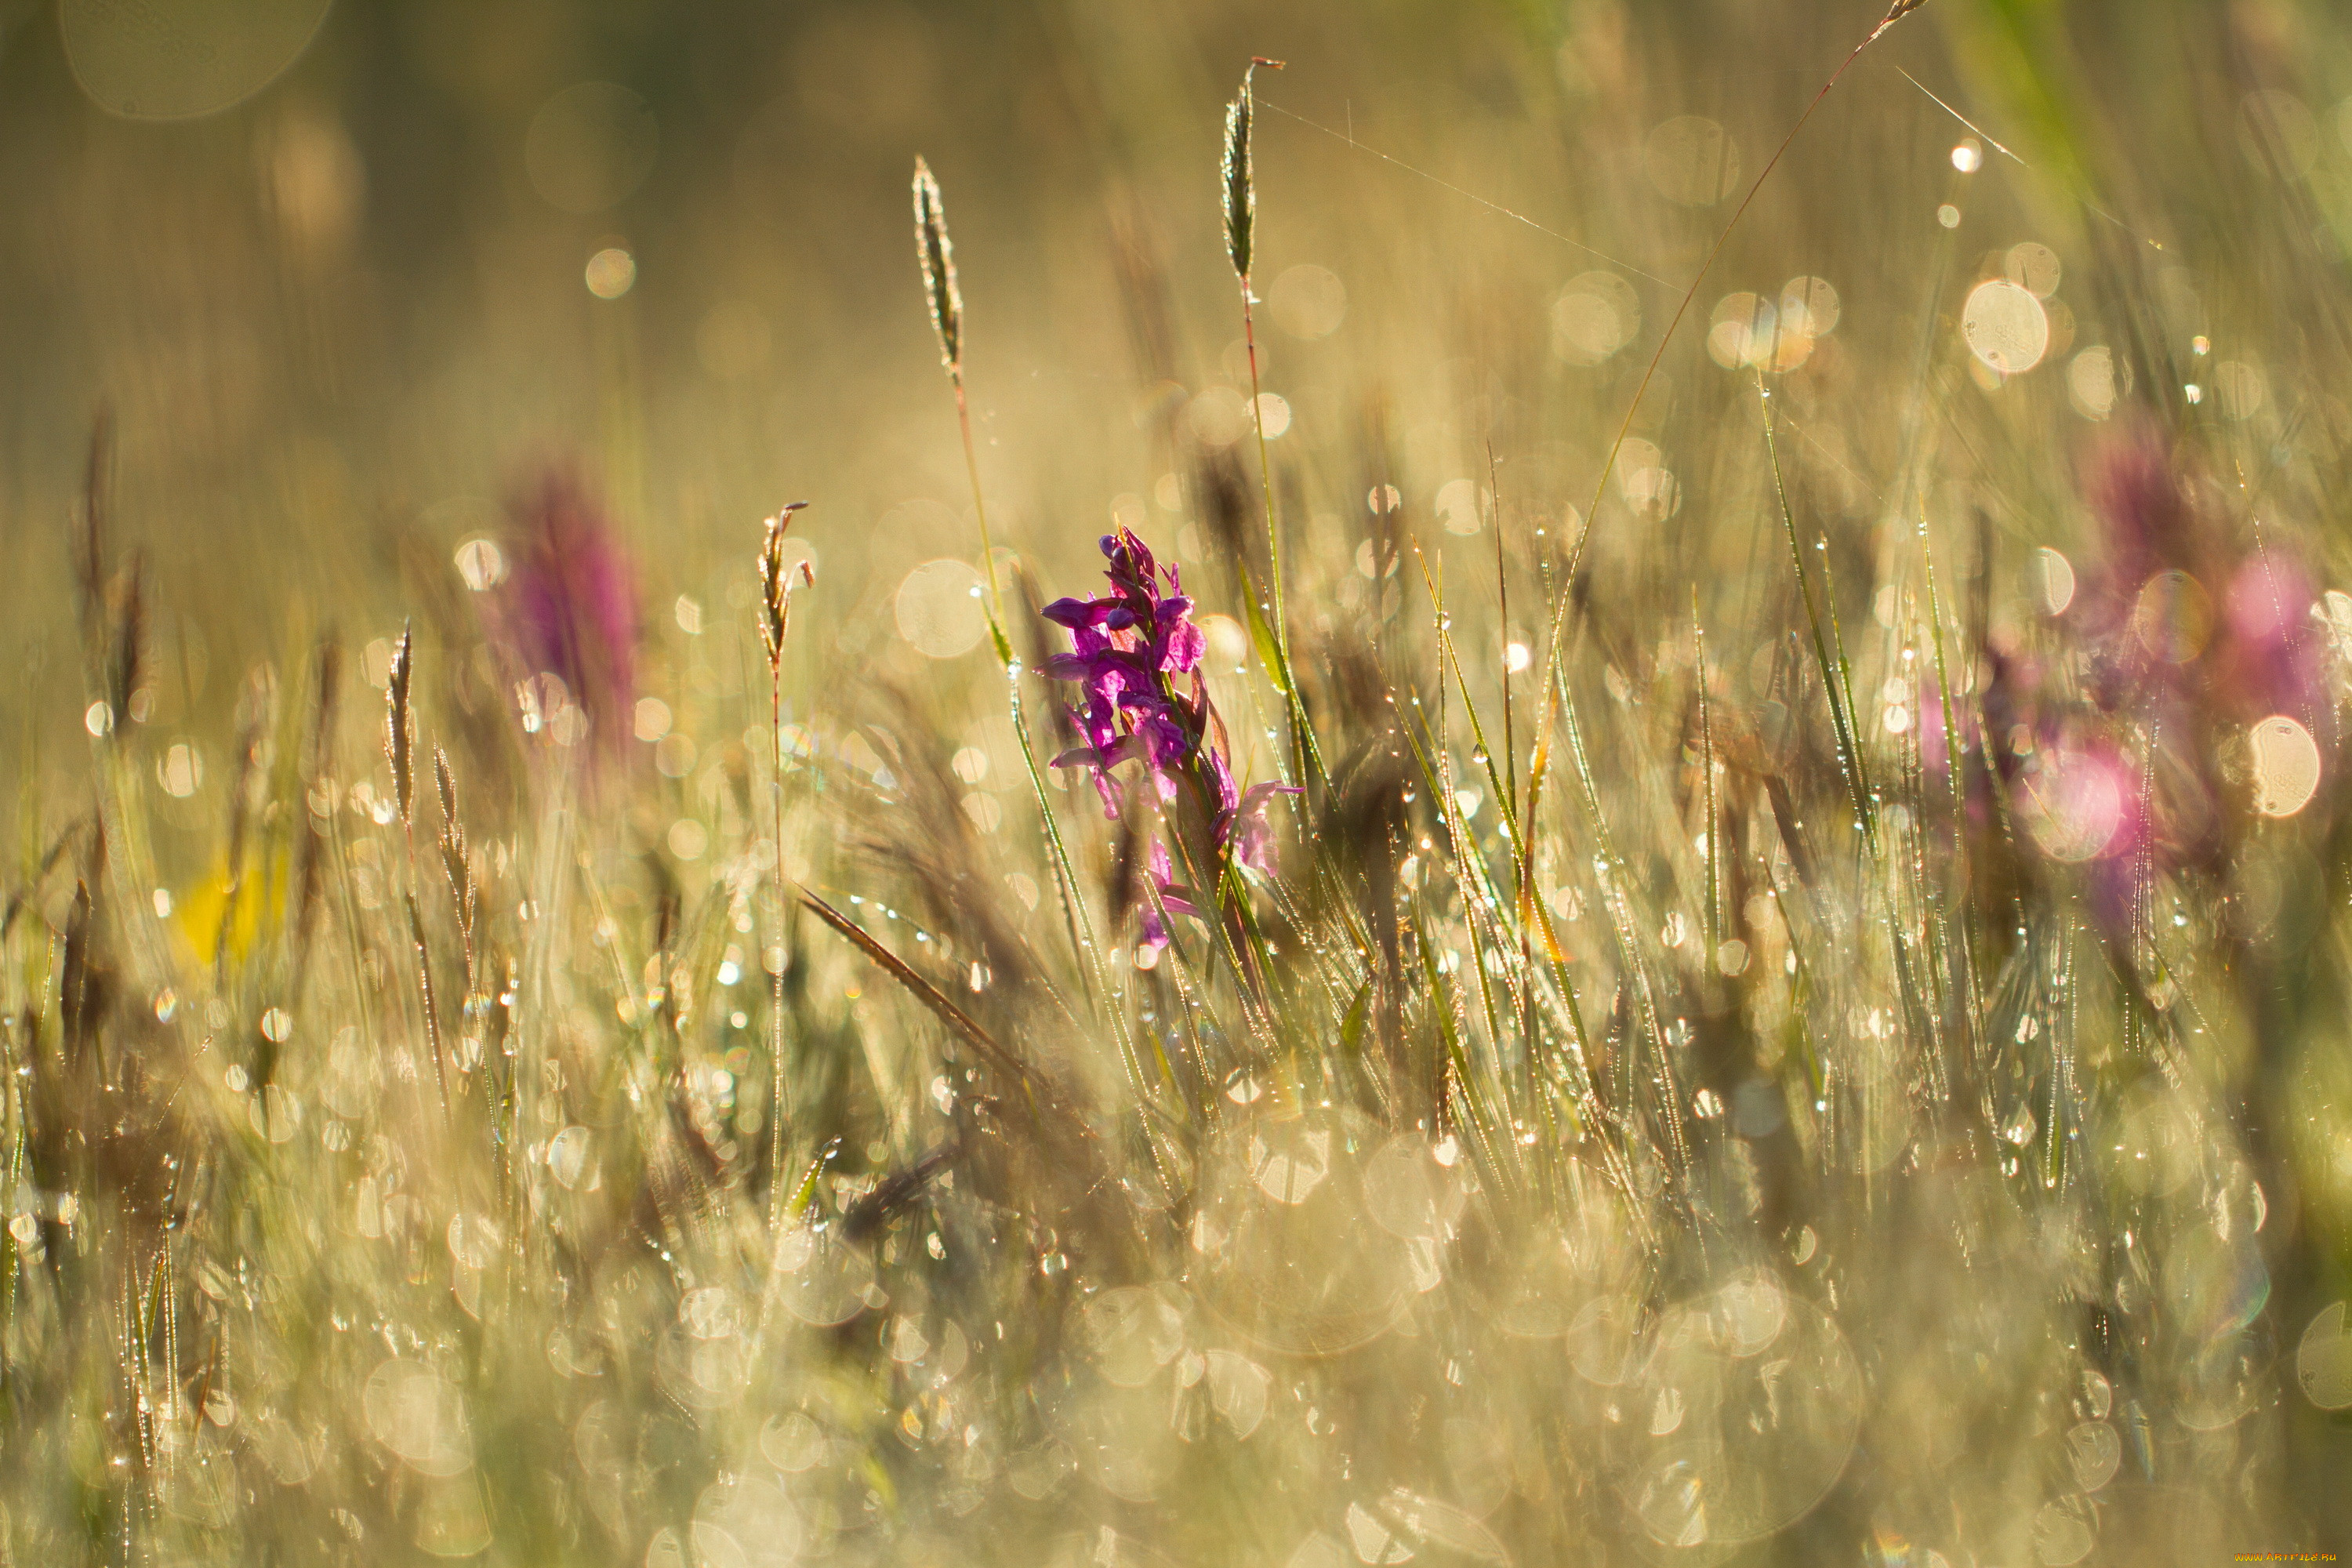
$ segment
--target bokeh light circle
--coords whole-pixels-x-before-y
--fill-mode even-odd
[[[2322,772],[2322,759],[2315,741],[2303,724],[2288,715],[2272,715],[2252,726],[2249,734],[2252,769],[2255,785],[2255,809],[2272,818],[2291,816],[2301,811],[2315,793]]]
[[[1734,192],[1740,183],[1741,161],[1738,145],[1719,123],[1699,116],[1679,116],[1664,121],[1651,132],[1643,145],[1643,167],[1654,187],[1670,201],[1692,206],[1711,206]]]
[[[1276,278],[1268,290],[1267,302],[1276,325],[1292,336],[1309,341],[1328,337],[1344,321],[1348,302],[1346,286],[1331,269],[1313,264],[1300,264],[1287,268]]]
[[[1225,386],[1211,386],[1193,397],[1186,406],[1185,422],[1194,438],[1206,447],[1218,448],[1233,446],[1250,426],[1248,405],[1239,394]]]
[[[2316,1313],[2301,1337],[2295,1356],[2298,1383],[2307,1399],[2319,1409],[2333,1411],[2352,1407],[2352,1321],[2347,1321],[2347,1303],[2338,1300]]]
[[[532,186],[551,205],[577,216],[607,210],[633,194],[650,173],[658,153],[658,127],[646,100],[631,89],[612,82],[588,81],[571,86],[551,96],[534,115],[525,137],[524,162]]]
[[[1827,336],[1834,331],[1842,317],[1843,303],[1837,289],[1824,279],[1811,276],[1799,276],[1783,286],[1779,307],[1786,330],[1814,337]]]
[[[1364,1173],[1373,1150],[1386,1142],[1369,1121],[1350,1111],[1320,1110],[1306,1114],[1265,1113],[1238,1122],[1210,1151],[1203,1195],[1189,1239],[1200,1259],[1202,1296],[1229,1327],[1256,1346],[1293,1355],[1330,1355],[1362,1345],[1386,1332],[1409,1297],[1413,1273],[1407,1245],[1377,1224],[1367,1201]]]
[[[1812,1510],[1843,1473],[1858,1433],[1864,1394],[1860,1367],[1837,1326],[1817,1308],[1787,1293],[1768,1273],[1745,1274],[1708,1296],[1667,1309],[1645,1335],[1647,1360],[1619,1398],[1624,1419],[1614,1430],[1621,1494],[1643,1531],[1663,1546],[1738,1545],[1780,1530]]]
[[[363,1387],[360,1405],[369,1429],[383,1445],[425,1476],[444,1477],[463,1474],[472,1464],[471,1444],[466,1428],[464,1403],[459,1392],[436,1368],[420,1360],[396,1356],[379,1364]]]
[[[592,255],[584,269],[584,280],[589,290],[600,299],[615,300],[629,292],[636,279],[636,267],[634,258],[625,248],[607,247]]]
[[[2055,294],[2063,273],[2062,260],[2053,249],[2037,242],[2024,242],[2011,247],[2004,256],[2004,272],[2009,280],[2025,289],[2038,299],[2046,300]]]
[[[2045,546],[2036,550],[2032,558],[2032,579],[2038,607],[2045,616],[2054,616],[2064,612],[2072,603],[2077,588],[2076,574],[2063,553]]]
[[[2070,400],[2076,411],[2087,419],[2105,420],[2112,413],[2119,393],[2117,365],[2111,349],[2105,344],[2094,344],[2077,353],[2068,363],[2066,377]]]
[[[502,552],[495,542],[486,537],[478,536],[462,542],[454,553],[454,563],[467,588],[475,592],[485,592],[501,583],[507,575],[507,564]]]
[[[1613,272],[1594,269],[1573,277],[1563,288],[1551,307],[1552,342],[1555,353],[1567,363],[1584,366],[1599,364],[1618,352],[1637,334],[1641,321],[1640,301],[1630,283]]]
[[[211,115],[236,104],[267,87],[305,53],[331,7],[331,0],[184,0],[169,5],[123,5],[112,0],[62,0],[57,10],[60,37],[74,78],[92,101],[109,112],[130,119],[174,120]]]
[[[980,639],[986,626],[985,610],[980,595],[982,578],[974,567],[961,560],[944,558],[919,564],[902,581],[895,601],[895,620],[901,637],[919,652],[934,659],[950,658],[970,650]]]
[[[1987,367],[2004,375],[2022,374],[2038,364],[2050,346],[2051,331],[2049,318],[2042,301],[2029,288],[2003,278],[1980,282],[1969,295],[1962,310],[1962,336],[1971,353]]]
[[[2040,769],[2026,782],[2024,816],[2034,839],[2052,858],[2066,862],[2084,862],[2104,855],[2119,835],[2129,797],[2129,779],[2118,761],[2100,753],[2055,748],[2042,753]]]

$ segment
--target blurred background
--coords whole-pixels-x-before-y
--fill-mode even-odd
[[[2075,994],[2027,941],[2033,887],[2070,921],[2117,888],[2127,780],[2115,761],[2087,827],[2024,759],[2143,719],[2203,780],[2165,839],[2219,1000],[2166,1026],[2210,1058],[2222,1122],[2260,1108],[2242,1160],[2187,1183],[2162,1311],[2148,1307],[2147,1232],[2105,1185],[2000,1233],[2013,1248],[1935,1263],[1937,1225],[1873,1208],[1887,1173],[1933,1166],[1886,1117],[1840,1175],[1860,1229],[1849,1327],[1934,1436],[1801,1469],[1852,1476],[1832,1525],[1864,1539],[1853,1499],[1889,1474],[1930,1518],[1959,1457],[2039,1464],[2024,1440],[2060,1430],[2064,1401],[2148,1474],[2225,1489],[2282,1539],[2344,1540],[2345,1215],[2352,1212],[2340,991],[2350,936],[2319,940],[2350,862],[2335,720],[2352,668],[2352,20],[2323,0],[1929,0],[1864,50],[1789,150],[1718,256],[1709,251],[1759,173],[1856,45],[1881,0],[0,0],[0,637],[16,672],[0,763],[35,861],[76,817],[89,735],[154,809],[152,909],[205,941],[221,994],[287,1028],[259,961],[240,978],[227,915],[240,873],[236,749],[298,838],[295,748],[259,736],[280,678],[375,781],[379,707],[327,721],[331,642],[379,687],[412,616],[428,743],[446,737],[499,879],[528,790],[497,609],[554,496],[610,519],[622,604],[589,607],[633,666],[602,738],[644,753],[622,803],[593,826],[667,947],[677,887],[726,910],[727,879],[835,869],[769,844],[737,804],[754,799],[769,673],[754,637],[760,521],[786,500],[814,503],[793,525],[815,590],[798,597],[782,684],[795,758],[821,751],[859,828],[893,791],[959,793],[851,724],[902,694],[916,736],[972,789],[940,813],[1006,843],[1028,829],[1000,677],[985,646],[965,461],[914,258],[908,179],[919,155],[944,188],[966,308],[966,366],[980,468],[1013,595],[1094,591],[1095,539],[1116,522],[1194,571],[1236,773],[1273,778],[1276,705],[1244,679],[1234,563],[1262,549],[1255,425],[1286,517],[1291,635],[1325,731],[1376,761],[1398,689],[1443,689],[1433,616],[1400,543],[1417,541],[1489,712],[1547,644],[1540,596],[1585,532],[1571,682],[1597,726],[1592,811],[1639,849],[1663,942],[1688,970],[1693,1011],[1745,973],[1762,1073],[1811,1035],[1857,1053],[1876,1092],[1894,973],[1854,959],[1915,875],[1974,879],[1994,953],[2023,953],[1989,1023],[2045,1121],[2009,1116],[1979,1163],[2040,1202],[2012,1148],[2060,1149]],[[1949,679],[2026,784],[1953,801],[1978,848],[1866,866],[1843,847],[1849,760],[1832,753],[1797,638],[1790,549],[1826,570],[1892,828],[1925,846],[1944,724],[1927,739],[1920,539],[1931,531],[1960,652]],[[1861,932],[1801,994],[1780,916],[1731,900],[1748,942],[1685,946],[1685,915],[1712,906],[1719,766],[1783,755],[1804,794],[1770,818],[1853,873],[1822,929]],[[2221,1324],[2181,1365],[2179,1429],[2158,1467],[2032,1346],[2105,1342],[2121,1318]],[[1220,230],[1222,111],[1254,54],[1259,372]],[[2193,490],[2208,578],[2241,552],[2297,580],[2263,643],[2182,571],[2149,574]],[[118,712],[79,679],[105,639],[76,622],[77,521],[100,428]],[[2019,1304],[2117,1232],[2119,1282],[2043,1333]],[[2121,1518],[2096,1561],[2188,1560],[2228,1542],[2168,1536],[2203,1495]],[[860,1000],[845,950],[823,959],[823,1016],[913,1053],[924,1037]],[[2230,1293],[2206,1224],[2242,1258],[2250,1202],[2279,1294]],[[2089,1526],[2050,1502],[2032,1527],[2048,1563],[2086,1561]],[[2146,714],[2116,710],[2098,661],[2160,665]],[[25,963],[45,968],[77,912],[60,876]],[[1573,921],[1589,846],[1535,868]],[[1955,1280],[1994,1329],[1969,1340],[1937,1319]],[[2101,516],[2093,476],[2139,461],[2145,485]],[[2294,704],[2269,690],[2252,651],[2295,649]],[[2306,1359],[2280,1425],[2231,1430]],[[1071,829],[1089,867],[1114,860],[1076,785]],[[1976,1516],[2016,1524],[2033,1485],[1986,1492]],[[2087,1013],[2084,1061],[2135,1036]],[[1040,928],[1053,916],[1027,871],[1005,879]],[[1769,382],[1778,449],[1767,456],[1758,394]]]
[[[645,558],[640,611],[657,645],[681,593],[739,613],[757,520],[787,498],[815,501],[801,526],[826,581],[803,618],[809,644],[932,679],[896,614],[908,572],[933,558],[976,559],[959,447],[911,255],[907,174],[920,153],[941,177],[961,264],[981,463],[1008,545],[1034,555],[1045,594],[1064,591],[1114,514],[1172,536],[1189,518],[1192,463],[1244,435],[1248,382],[1214,196],[1222,106],[1252,53],[1290,61],[1265,80],[1257,155],[1265,389],[1283,400],[1275,458],[1297,501],[1300,551],[1348,566],[1367,524],[1368,468],[1398,483],[1410,525],[1433,541],[1482,527],[1490,442],[1507,510],[1574,527],[1634,381],[1729,206],[1832,68],[1876,18],[1875,4],[731,4],[267,0],[141,7],[16,0],[0,25],[0,325],[16,370],[0,389],[6,633],[20,669],[68,672],[68,528],[97,411],[114,410],[113,530],[148,551],[156,683],[148,721],[208,738],[226,728],[240,671],[332,627],[362,643],[457,582],[454,551],[503,528],[500,508],[546,464],[577,466]],[[1917,367],[1949,269],[2026,272],[2053,324],[2046,372],[2008,399],[2067,401],[2072,351],[2127,339],[2136,308],[2296,353],[2280,269],[2336,269],[2352,210],[2347,29],[2325,5],[1938,0],[1869,51],[1812,121],[1710,276],[1634,425],[1672,494],[1632,498],[1634,526],[1599,531],[1596,558],[1748,573],[1756,530],[1711,528],[1704,463],[1675,461],[1675,435],[1748,397],[1748,314],[1801,300],[1806,443],[1865,523],[1899,458],[1901,379]],[[74,681],[34,679],[0,747],[77,741]],[[973,606],[908,605],[919,632],[961,678],[985,662]],[[2018,154],[1979,143],[1955,110]]]

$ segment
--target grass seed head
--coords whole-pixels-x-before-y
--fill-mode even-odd
[[[120,718],[130,714],[133,697],[140,689],[143,676],[142,655],[145,645],[145,599],[142,554],[132,552],[112,595],[111,637],[107,655],[107,694],[111,711]]]
[[[444,834],[458,834],[460,843],[463,836],[457,826],[456,792],[453,773],[446,751],[436,745],[434,755],[436,786],[444,822]]]
[[[1874,38],[1899,19],[1925,5],[1927,0],[1893,0],[1885,16],[1874,30],[1871,37]]]
[[[940,187],[923,158],[917,158],[912,187],[919,254],[932,320],[940,341],[943,364],[953,376],[961,377],[962,336],[961,296]]]
[[[782,547],[793,513],[808,505],[807,501],[795,501],[783,506],[777,514],[766,520],[759,563],[761,599],[761,634],[772,674],[780,668],[782,647],[788,627],[791,583]],[[799,568],[803,582],[813,582],[813,574],[804,560]]]
[[[1284,69],[1284,62],[1254,56],[1237,95],[1227,107],[1223,169],[1223,216],[1229,255],[1237,276],[1246,284],[1252,269],[1255,212],[1255,195],[1251,139],[1254,117],[1253,73],[1260,65],[1274,69]]]
[[[1245,282],[1250,274],[1255,209],[1250,148],[1252,109],[1251,97],[1245,78],[1244,89],[1228,106],[1223,170],[1224,222],[1229,256],[1237,276]]]
[[[410,702],[413,665],[413,627],[404,622],[402,636],[393,653],[387,680],[387,755],[392,770],[400,819],[404,826],[412,823],[415,784],[413,761],[414,726]]]

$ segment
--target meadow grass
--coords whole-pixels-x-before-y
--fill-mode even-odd
[[[2112,203],[2078,171],[2090,132],[2045,116],[2030,162],[1937,100],[1908,310],[1864,310],[1741,218],[1783,180],[1848,200],[1884,174],[1802,171],[1819,87],[1742,176],[1712,121],[1658,127],[1636,160],[1684,207],[1669,279],[1591,257],[1549,302],[1539,374],[1514,349],[1463,371],[1461,477],[1422,465],[1383,386],[1284,402],[1256,311],[1313,312],[1264,279],[1282,241],[1252,143],[1287,125],[1256,61],[1198,179],[1220,205],[1244,355],[1186,394],[1149,352],[1181,293],[1146,224],[1118,258],[1160,498],[1111,513],[1107,578],[1059,569],[1097,523],[996,531],[974,422],[991,304],[960,281],[940,182],[918,160],[906,312],[931,312],[971,492],[971,564],[898,595],[898,630],[937,662],[883,659],[794,547],[836,526],[823,494],[740,524],[724,589],[677,612],[689,679],[653,697],[640,559],[588,484],[555,462],[394,621],[298,643],[244,679],[224,766],[150,731],[161,562],[122,543],[112,424],[93,434],[71,541],[88,761],[66,789],[26,788],[5,916],[6,1229],[0,1254],[0,1562],[822,1563],[1864,1563],[1889,1567],[2204,1562],[2350,1541],[2352,1110],[2343,703],[2352,693],[2343,288],[2352,142],[2268,88],[2203,121],[2242,188]],[[1961,210],[1996,174],[2029,183],[2065,240],[1982,251]],[[215,806],[189,869],[187,801]]]

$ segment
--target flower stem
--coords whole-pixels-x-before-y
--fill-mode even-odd
[[[1013,657],[1004,622],[1003,605],[985,510],[984,498],[977,466],[976,453],[961,365],[950,369],[950,379],[956,403],[961,437],[981,542],[984,574],[990,595],[990,633],[1001,663],[1010,667]]]
[[[1101,973],[1092,929],[1038,766],[1022,708],[1018,685],[1020,668],[1010,644],[987,520],[961,363],[949,366],[969,483],[971,489],[990,597],[988,617],[992,644],[1007,676],[1012,724],[1040,814],[1041,824],[1055,866],[1057,884],[1079,966],[1080,982],[1091,994],[1108,992],[1108,977]]]
[[[772,967],[771,1068],[772,1073],[771,1182],[769,1225],[772,1238],[781,1233],[782,1201],[786,1180],[784,1128],[788,1114],[783,1046],[783,963],[780,961]],[[782,958],[783,919],[788,901],[783,851],[783,774],[784,745],[781,730],[781,664],[772,663],[771,703],[772,795],[775,873],[778,901],[778,957]],[[763,952],[760,957],[765,968],[767,955]]]
[[[1286,668],[1288,656],[1279,519],[1271,487],[1271,473],[1263,423],[1262,393],[1254,325],[1254,301],[1249,279],[1245,274],[1240,282],[1245,345],[1251,378],[1252,396],[1250,411],[1260,461],[1262,490],[1268,531],[1269,567],[1275,638]]]
[[[1263,423],[1261,383],[1255,341],[1254,303],[1248,275],[1241,277],[1242,309],[1252,391],[1250,411],[1260,461],[1262,491],[1267,523],[1271,596],[1270,630],[1275,661],[1278,668],[1273,672],[1287,702],[1293,732],[1292,774],[1304,784],[1311,772],[1328,781],[1290,663],[1283,584],[1281,533]],[[1244,567],[1244,588],[1248,588],[1248,574]]]

